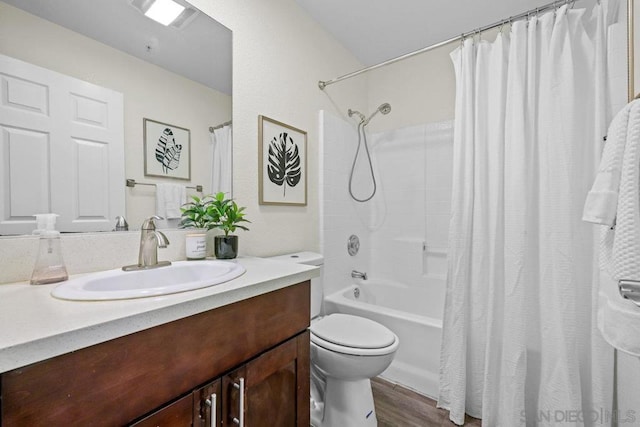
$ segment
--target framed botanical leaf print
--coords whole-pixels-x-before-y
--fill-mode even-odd
[[[301,130],[264,116],[259,115],[259,205],[298,205],[303,206],[307,204],[307,133]]]
[[[190,180],[190,131],[184,128],[143,118],[144,134],[144,172],[145,176],[155,176],[186,180]]]

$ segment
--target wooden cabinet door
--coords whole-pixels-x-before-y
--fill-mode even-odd
[[[198,389],[193,392],[193,427],[221,427],[222,401],[221,387],[222,381],[219,379]]]
[[[193,407],[194,407],[193,396],[190,394],[160,409],[139,421],[131,425],[133,427],[187,427],[192,425]]]
[[[306,427],[310,425],[309,410],[309,333],[305,332],[265,353],[223,378],[223,394],[225,413],[224,424],[231,426],[239,424],[242,407],[244,427]],[[244,387],[244,395],[241,403],[240,393]]]

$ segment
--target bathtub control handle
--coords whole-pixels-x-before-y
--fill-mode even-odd
[[[361,272],[354,270],[352,270],[351,275],[352,278],[358,279],[367,280],[367,273],[365,272]]]

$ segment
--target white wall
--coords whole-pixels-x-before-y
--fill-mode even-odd
[[[265,256],[292,251],[320,249],[319,222],[318,111],[322,109],[339,112],[349,100],[359,100],[360,105],[366,105],[366,88],[363,82],[344,83],[338,90],[323,92],[318,89],[317,82],[360,68],[361,64],[336,41],[323,30],[292,0],[246,0],[241,2],[234,0],[192,0],[194,5],[233,31],[233,69],[234,173],[234,195],[239,204],[246,207],[247,216],[252,222],[250,232],[240,232],[240,252],[244,255]],[[308,131],[308,205],[303,207],[258,206],[257,150],[258,118],[261,114]],[[15,241],[28,238],[1,238],[0,243],[0,258],[2,265],[0,282],[28,279],[27,268],[18,269],[11,267],[35,255],[28,243]],[[100,262],[93,260],[74,245],[65,246],[65,257],[70,265],[82,265],[83,271],[95,271],[109,265],[116,268],[121,264],[115,243],[99,253]],[[82,237],[88,245],[118,238],[92,235]],[[184,251],[163,257],[162,252],[159,258],[168,259],[184,258]],[[130,246],[130,239],[122,237],[122,245]],[[79,271],[70,267],[71,274]]]
[[[191,133],[191,183],[204,185],[205,193],[210,189],[210,162],[208,156],[210,143],[208,127],[231,119],[231,96],[222,93],[151,64],[4,3],[0,1],[0,53],[120,92],[124,94],[125,168],[126,177],[142,182],[162,182],[144,175],[143,146],[143,117],[189,129]],[[126,191],[127,213],[123,212],[132,228],[138,228],[144,219],[155,212],[155,188],[140,186]]]
[[[408,126],[452,120],[454,116],[455,90],[455,77],[453,65],[449,56],[452,51],[460,45],[457,43],[451,43],[436,49],[376,70],[369,73],[368,78],[368,100],[367,115],[374,111],[378,106],[384,102],[390,103],[392,108],[391,113],[385,116],[378,115],[373,119],[368,127],[372,132],[403,128]]]
[[[325,80],[361,67],[355,58],[322,29],[293,0],[251,1],[221,0],[191,0],[194,5],[212,16],[233,31],[233,66],[234,174],[234,195],[240,205],[246,206],[247,217],[252,221],[249,232],[240,233],[240,253],[254,255],[269,255],[298,250],[319,250],[319,190],[318,111],[324,109],[338,112],[350,100],[365,100],[366,94],[364,82],[352,82],[341,86],[339,90],[323,92],[318,89],[318,80]],[[306,131],[308,135],[308,206],[302,207],[258,206],[257,143],[258,115],[264,115]]]

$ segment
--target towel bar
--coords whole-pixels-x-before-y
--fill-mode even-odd
[[[133,179],[126,179],[126,186],[129,187],[133,188],[137,185],[152,186],[156,186],[156,184],[154,183],[145,183],[137,182]],[[186,186],[186,188],[193,189],[194,189],[198,192],[202,192],[203,190],[203,186],[201,185],[197,185],[193,186]]]
[[[640,306],[640,281],[626,280],[619,280],[618,285],[620,294],[623,298],[628,299],[638,306]]]

